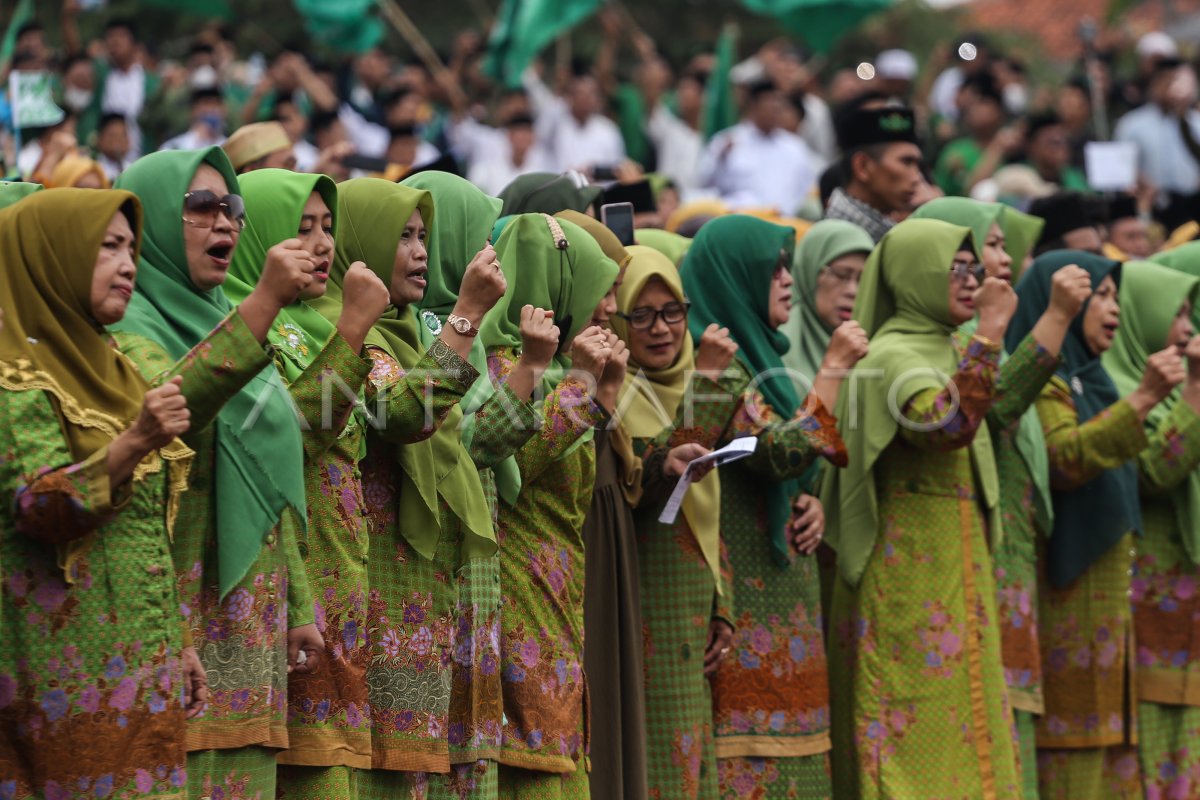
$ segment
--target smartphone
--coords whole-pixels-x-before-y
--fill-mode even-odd
[[[382,172],[386,171],[388,164],[387,160],[382,158],[376,158],[355,154],[350,154],[341,159],[342,165],[349,169],[355,169],[367,172]]]
[[[634,211],[633,204],[628,202],[601,205],[600,213],[602,223],[614,233],[623,245],[628,246],[636,244],[634,232]]]

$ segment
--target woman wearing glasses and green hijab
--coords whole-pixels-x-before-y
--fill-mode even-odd
[[[119,346],[155,384],[180,376],[193,421],[183,440],[197,453],[188,491],[180,500],[172,551],[190,631],[208,673],[213,696],[204,715],[188,722],[188,795],[207,796],[219,791],[275,792],[275,752],[287,746],[285,715],[288,671],[315,669],[323,651],[298,542],[306,517],[300,426],[264,343],[277,314],[312,281],[313,259],[293,242],[272,248],[255,291],[235,308],[221,290],[242,229],[243,207],[234,173],[221,149],[156,153],[141,159],[121,176],[121,186],[137,194],[148,210],[135,292],[125,319],[113,326]],[[301,648],[309,660],[298,662]]]
[[[288,750],[280,753],[279,789],[289,798],[320,800],[354,800],[355,770],[371,767],[371,735],[366,669],[370,653],[366,626],[368,537],[358,462],[365,443],[365,420],[351,411],[373,366],[364,349],[364,337],[389,303],[387,289],[377,275],[358,263],[343,280],[343,298],[335,324],[318,311],[326,297],[337,229],[337,189],[329,177],[263,168],[238,179],[247,209],[247,224],[241,235],[223,291],[235,303],[247,298],[260,280],[269,249],[292,239],[314,258],[313,282],[278,316],[267,339],[274,348],[276,366],[303,420],[304,467],[308,528],[300,546],[314,598],[316,620],[325,640],[324,657],[312,672],[291,674],[288,687]]]
[[[999,479],[1003,537],[992,545],[1005,679],[1016,721],[1025,797],[1037,798],[1035,717],[1044,711],[1037,618],[1037,556],[1039,539],[1049,533],[1053,518],[1049,469],[1044,438],[1034,402],[1058,367],[1060,351],[1070,325],[1092,292],[1090,275],[1080,267],[1068,265],[1054,274],[1050,301],[1034,327],[1010,354],[1002,355],[997,382],[997,400],[986,415]],[[914,214],[913,219],[934,219],[971,228],[975,251],[987,275],[1013,284],[1021,273],[1032,238],[1025,234],[1023,215],[1005,206],[962,198],[939,198],[922,205]],[[979,322],[974,318],[959,329],[960,343],[965,343]]]
[[[838,794],[863,798],[950,796],[1018,798],[1022,790],[1004,682],[989,539],[1000,537],[999,490],[985,417],[995,401],[1002,337],[1016,306],[1016,296],[1007,282],[985,276],[972,247],[970,229],[934,220],[908,220],[897,225],[878,243],[865,268],[853,316],[872,337],[869,355],[858,365],[857,392],[843,392],[838,402],[839,424],[849,452],[849,468],[827,474],[822,491],[830,540],[839,557],[830,626],[831,661],[843,667],[832,672],[834,785]],[[979,327],[963,348],[956,343],[953,333],[978,313]]]

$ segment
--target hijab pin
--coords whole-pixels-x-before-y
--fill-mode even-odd
[[[431,331],[434,336],[439,336],[442,331],[443,327],[442,323],[438,316],[428,309],[421,313],[422,320],[427,328]]]
[[[1071,380],[1071,387],[1075,394],[1080,395],[1084,394],[1084,388],[1081,380],[1078,376],[1074,376]]]

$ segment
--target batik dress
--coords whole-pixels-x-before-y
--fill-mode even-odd
[[[1133,535],[1128,535],[1113,546],[1066,589],[1051,588],[1043,573],[1039,585],[1039,636],[1042,655],[1045,710],[1037,725],[1039,786],[1042,800],[1065,798],[1142,797],[1137,757],[1134,747],[1136,728],[1131,652],[1133,644],[1130,574],[1136,552]],[[1056,376],[1043,390],[1036,404],[1047,441],[1053,489],[1070,490],[1134,458],[1150,445],[1139,419],[1127,401],[1120,401],[1080,425],[1069,387]]]
[[[1155,452],[1152,446],[1139,458],[1143,535],[1138,541],[1131,586],[1136,640],[1136,689],[1138,701],[1138,749],[1146,800],[1197,796],[1200,792],[1200,629],[1196,623],[1200,618],[1200,571],[1184,549],[1176,513],[1174,491],[1200,463],[1200,417],[1187,402],[1177,402],[1162,426],[1162,439],[1170,445],[1166,451]]]
[[[605,422],[608,415],[593,401],[583,380],[568,374],[542,402],[542,427],[515,455],[522,475],[522,491],[515,505],[501,504],[499,518],[502,602],[501,669],[505,719],[502,731],[500,794],[501,798],[551,800],[589,797],[586,769],[588,700],[583,665],[583,618],[584,548],[582,528],[593,494],[595,462],[594,443],[578,441],[591,429]],[[514,367],[518,354],[502,346],[489,353],[489,368],[494,380],[502,380]]]
[[[983,502],[968,447],[993,404],[1000,348],[975,337],[965,349],[950,388],[920,392],[905,406],[904,417],[917,425],[902,424],[875,466],[880,532],[857,588],[840,579],[835,584],[830,635],[831,686],[833,698],[835,795],[858,798],[1020,798],[1021,786],[1011,714],[1003,676],[993,563],[989,553]]]
[[[361,420],[349,413],[373,365],[335,332],[301,375],[288,388],[307,427],[303,432],[308,529],[300,544],[309,584],[314,597],[314,618],[325,642],[324,654],[314,673],[289,675],[287,717],[289,749],[279,754],[279,764],[301,767],[371,767],[370,718],[365,676],[369,650],[366,639],[368,533],[357,458],[365,433]],[[280,771],[281,797],[338,798],[348,794],[349,776],[343,771],[285,768]],[[305,342],[286,340],[279,347],[305,347]]]
[[[668,449],[692,441],[711,448],[717,444],[738,408],[750,377],[744,370],[726,370],[717,383],[696,372],[687,396],[711,398],[693,405],[693,416],[686,426],[682,415],[656,439],[634,439],[634,449],[644,460],[643,496],[635,514],[643,621],[647,752],[646,758],[650,798],[657,800],[716,800],[717,776],[711,686],[702,669],[712,619],[720,619],[734,627],[732,575],[725,546],[721,547],[721,583],[720,587],[684,514],[680,513],[671,525],[657,520],[675,483],[661,473]]]
[[[788,566],[781,566],[774,555],[762,483],[799,478],[819,456],[844,466],[846,455],[835,421],[812,392],[791,420],[779,419],[760,392],[749,392],[722,440],[754,435],[759,440],[754,456],[721,469],[721,526],[734,576],[734,639],[713,680],[714,714],[719,791],[723,798],[754,798],[766,796],[829,797],[830,781],[828,760],[830,711],[817,560],[797,555]]]
[[[217,577],[214,484],[215,439],[212,424],[220,403],[206,415],[196,399],[214,394],[222,403],[250,380],[269,385],[261,372],[270,365],[270,356],[250,332],[235,310],[205,339],[176,364],[159,343],[127,331],[114,334],[119,346],[156,385],[180,374],[192,414],[191,427],[183,439],[196,452],[187,493],[182,498],[175,527],[172,553],[184,614],[208,677],[210,701],[201,715],[187,722],[189,796],[207,797],[223,791],[226,798],[267,798],[275,793],[275,752],[288,746],[286,723],[287,684],[286,637],[289,629],[314,622],[313,603],[298,546],[299,522],[286,512],[277,526],[264,536],[261,553],[240,583],[221,601]]]
[[[41,390],[0,393],[0,479],[8,498],[0,515],[0,560],[4,564],[0,659],[0,798],[185,798],[186,777],[181,649],[187,644],[168,540],[168,470],[156,455],[151,471],[115,488],[109,482],[106,447],[76,464],[64,439],[57,409]],[[76,551],[64,570],[58,557],[58,546],[71,542]],[[221,399],[210,394],[196,399],[196,406],[220,405]]]
[[[367,348],[374,364],[370,380],[375,391],[383,394],[382,402],[368,397],[368,406],[381,419],[368,432],[367,455],[361,467],[371,541],[369,545],[367,631],[371,651],[367,680],[372,720],[373,770],[360,776],[360,798],[386,798],[427,786],[429,772],[449,773],[448,722],[451,689],[452,633],[459,593],[455,575],[459,562],[462,535],[460,523],[443,500],[439,510],[440,533],[433,559],[423,558],[404,537],[399,516],[401,471],[396,448],[431,438],[479,374],[446,343],[436,339],[422,358],[408,371],[380,348]]]
[[[1031,409],[1042,388],[1053,375],[1058,363],[1031,335],[1000,365],[995,401],[987,416],[999,479],[1001,515],[1003,534],[992,547],[1004,675],[1017,729],[1025,800],[1037,800],[1035,717],[1043,712],[1040,649],[1038,643],[1037,592],[1037,550],[1039,533],[1035,518],[1036,487],[1027,465],[1014,444],[1021,415]]]
[[[448,731],[451,774],[429,776],[428,800],[488,800],[496,797],[503,711],[503,698],[500,673],[501,607],[500,553],[489,557],[469,558],[458,568],[459,602],[456,609],[452,639],[452,680]],[[481,482],[494,518],[497,522],[497,493],[494,467],[517,452],[539,429],[540,421],[533,402],[519,399],[507,384],[497,387],[495,394],[475,413],[475,432],[467,449],[479,471]]]

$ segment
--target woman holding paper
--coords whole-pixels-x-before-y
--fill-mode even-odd
[[[719,790],[723,796],[741,796],[748,791],[773,795],[798,789],[801,796],[829,796],[828,698],[817,572],[815,560],[796,556],[813,552],[821,536],[820,508],[813,497],[802,501],[806,512],[796,531],[788,523],[800,476],[820,457],[842,467],[846,455],[825,398],[837,395],[837,382],[817,387],[802,404],[780,360],[789,343],[778,329],[787,321],[790,309],[793,230],[739,214],[712,220],[699,232],[680,269],[682,287],[692,304],[686,323],[693,336],[709,336],[723,327],[732,342],[715,368],[700,362],[727,381],[741,381],[732,413],[717,430],[720,440],[755,435],[759,444],[753,456],[721,470],[719,507],[708,513],[719,520],[736,579],[731,603],[725,601],[728,623],[714,626],[713,639],[722,644],[706,656],[713,673],[714,729]],[[843,326],[835,336],[824,366],[848,369],[866,350],[866,340],[856,326]]]
[[[1004,681],[988,533],[999,535],[999,486],[985,418],[993,403],[1003,335],[1016,308],[1016,295],[1005,281],[983,276],[972,247],[970,229],[935,220],[908,220],[886,234],[867,261],[853,316],[872,336],[870,355],[859,364],[855,392],[844,392],[838,401],[839,423],[849,451],[850,467],[827,475],[822,492],[838,563],[830,628],[831,660],[842,668],[830,674],[833,693],[834,780],[838,795],[872,800],[899,797],[1020,797],[1021,788]],[[980,324],[964,349],[956,346],[953,333],[978,312]]]

